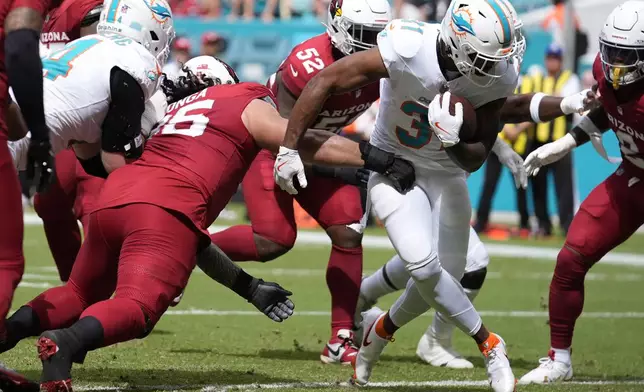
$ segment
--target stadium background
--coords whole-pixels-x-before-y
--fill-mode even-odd
[[[230,21],[225,17],[229,10],[223,1],[221,13],[223,17],[217,19],[177,16],[175,24],[178,36],[185,37],[191,41],[193,48],[198,48],[202,35],[208,32],[215,32],[225,38],[227,43],[223,58],[233,66],[243,80],[264,83],[296,44],[325,31],[324,27],[312,13],[285,21],[276,20],[268,24],[260,19],[248,21]],[[544,50],[552,40],[551,35],[540,28],[540,23],[550,8],[550,0],[514,0],[513,4],[521,15],[525,24],[524,31],[528,44],[523,66],[523,70],[542,63]],[[615,169],[615,166],[603,160],[589,144],[574,151],[576,190],[581,201],[602,180]],[[597,38],[605,17],[619,1],[585,0],[572,1],[583,28],[587,33],[589,40],[588,54],[582,59],[579,74],[590,67],[598,49]],[[507,173],[503,175],[494,199],[493,212],[516,212],[516,199],[511,176]],[[469,183],[470,193],[475,207],[482,185],[484,169],[472,174]],[[612,132],[605,135],[605,145],[610,155],[619,156],[618,142]],[[549,211],[556,212],[554,186],[549,186]],[[256,13],[261,12],[262,3],[256,3]]]

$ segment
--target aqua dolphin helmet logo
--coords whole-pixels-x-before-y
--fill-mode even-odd
[[[164,23],[167,19],[172,18],[172,15],[170,9],[161,3],[156,0],[142,0],[145,4],[152,12],[152,17],[160,23]]]
[[[460,36],[464,35],[468,33],[472,35],[476,35],[473,29],[472,22],[472,17],[469,10],[466,8],[462,7],[452,12],[451,23],[451,27],[456,34]]]

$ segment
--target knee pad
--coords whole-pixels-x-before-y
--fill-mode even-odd
[[[463,276],[460,282],[464,289],[476,290],[480,290],[485,280],[487,272],[487,268],[485,267],[476,271],[466,272]]]
[[[412,278],[416,281],[423,281],[431,279],[441,274],[443,269],[440,263],[436,254],[433,254],[421,261],[416,263],[406,263],[405,267],[409,273]]]

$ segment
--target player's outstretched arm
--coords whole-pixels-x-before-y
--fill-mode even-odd
[[[509,96],[501,111],[501,121],[504,123],[513,123],[532,122],[537,123],[550,121],[558,117],[575,113],[580,114],[595,107],[599,103],[594,90],[587,89],[566,97],[558,97],[546,95],[542,93],[533,93]]]
[[[355,90],[378,80],[389,76],[377,46],[368,50],[355,53],[335,62],[323,70],[310,80],[300,95],[290,114],[287,130],[282,145],[289,149],[296,150],[303,135],[307,128],[312,125],[329,95],[342,93]]]
[[[543,166],[556,162],[568,154],[575,148],[592,140],[594,146],[605,159],[609,159],[605,151],[601,142],[601,135],[609,129],[609,125],[607,117],[602,106],[591,111],[587,116],[583,117],[579,124],[563,137],[553,142],[545,144],[529,154],[524,163],[524,166],[528,175],[536,175]]]
[[[44,17],[49,8],[51,0],[22,0],[13,2],[5,20],[5,65],[10,86],[12,86],[15,98],[22,111],[24,120],[31,132],[31,138],[28,151],[27,166],[27,176],[29,180],[35,180],[38,191],[44,191],[54,178],[54,159],[51,153],[51,146],[49,138],[49,132],[46,125],[43,98],[42,64],[39,52],[39,39]]]
[[[408,162],[365,142],[358,143],[346,138],[327,131],[311,129],[304,136],[300,144],[300,150],[303,158],[307,161],[330,166],[364,168],[386,175],[400,191],[406,191],[412,186],[415,179],[414,167]],[[257,99],[249,103],[242,114],[242,120],[257,144],[261,147],[275,152],[279,149],[285,133],[287,121],[281,117],[273,105],[264,100]],[[277,183],[285,190],[290,189],[290,193],[297,192],[292,181],[287,184]]]
[[[268,317],[276,322],[282,322],[293,314],[294,304],[288,297],[293,293],[282,288],[279,284],[272,282],[267,282],[249,275],[232,261],[221,249],[212,243],[197,255],[197,266],[212,279],[230,289],[249,302]]]

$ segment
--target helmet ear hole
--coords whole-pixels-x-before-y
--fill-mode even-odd
[[[159,41],[159,38],[155,31],[150,31],[150,35],[153,41]]]

